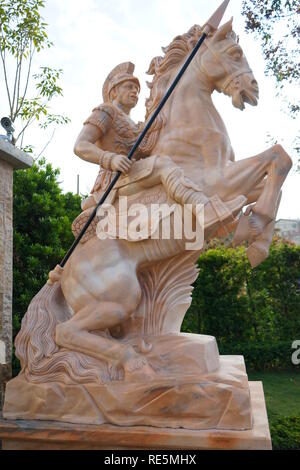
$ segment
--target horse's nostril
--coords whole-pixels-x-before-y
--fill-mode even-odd
[[[258,88],[258,83],[255,79],[253,80],[252,80],[251,84],[254,88]]]

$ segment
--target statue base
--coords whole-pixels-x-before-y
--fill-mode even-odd
[[[104,424],[99,426],[72,424],[52,421],[26,420],[14,420],[0,419],[0,438],[2,442],[3,450],[135,450],[157,450],[161,449],[186,450],[190,449],[197,450],[268,450],[272,448],[263,390],[262,382],[249,382],[253,416],[253,426],[251,430],[239,431],[213,430],[196,430],[161,428],[142,426],[125,427]]]
[[[242,431],[252,429],[252,409],[247,375],[243,356],[219,356],[214,337],[181,334],[158,338],[155,344],[153,356],[151,351],[147,356],[151,365],[159,354],[159,340],[162,351],[166,351],[165,342],[170,346],[165,361],[170,370],[163,369],[164,373],[142,381],[127,380],[110,382],[102,385],[97,383],[67,384],[58,381],[39,383],[28,380],[23,372],[7,384],[3,412],[4,419],[60,421],[67,423],[95,425],[110,424],[124,427],[139,426],[150,426],[162,428],[182,428],[190,430],[202,430],[212,429]]]

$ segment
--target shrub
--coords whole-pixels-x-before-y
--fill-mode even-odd
[[[193,298],[191,306],[183,322],[182,331],[212,335],[216,337],[220,350],[224,354],[243,354],[248,368],[259,370],[282,369],[291,367],[292,343],[295,339],[300,339],[300,246],[296,246],[277,237],[273,241],[268,258],[255,269],[251,269],[250,265],[247,259],[245,246],[234,250],[223,245],[214,246],[201,254],[198,261],[199,275],[194,285]]]
[[[300,415],[295,416],[283,417],[278,417],[271,423],[270,428],[273,450],[300,450]]]
[[[293,351],[291,347],[292,343],[292,339],[291,341],[263,342],[256,343],[252,342],[244,343],[219,343],[220,354],[231,355],[244,355],[247,370],[257,371],[278,370],[284,370],[293,368],[293,370],[300,369],[300,366],[292,365],[291,358]]]

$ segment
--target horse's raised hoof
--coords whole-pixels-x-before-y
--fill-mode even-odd
[[[252,240],[252,236],[249,223],[249,216],[242,214],[242,215],[239,220],[234,236],[232,243],[233,247],[235,247],[247,240],[251,242]]]
[[[246,211],[240,218],[232,243],[234,248],[235,247],[246,241],[250,244],[254,242],[260,235],[262,235],[267,226],[273,221],[269,216],[259,214],[254,212],[251,207],[248,207]]]
[[[249,218],[249,222],[251,231],[254,239],[255,238],[256,238],[262,234],[264,230],[267,226],[273,220],[270,216],[258,213],[253,210]]]
[[[138,342],[138,352],[145,354],[149,353],[152,349],[153,345],[150,343],[146,343],[144,339],[142,338],[140,338]]]
[[[248,259],[250,263],[252,268],[256,267],[260,264],[268,257],[269,253],[269,245],[264,241],[266,240],[257,240],[250,245],[246,251]]]

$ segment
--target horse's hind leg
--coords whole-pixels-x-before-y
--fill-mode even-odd
[[[89,302],[69,320],[56,326],[56,343],[61,346],[71,350],[76,351],[107,362],[118,369],[123,368],[125,379],[146,379],[153,375],[153,370],[148,364],[147,360],[130,345],[122,343],[110,336],[106,337],[101,335],[93,334],[92,331],[103,330],[118,325],[128,319],[132,311],[127,309],[119,303],[111,302]]]
[[[113,302],[98,302],[90,299],[87,305],[76,312],[74,316],[69,320],[58,325],[56,329],[56,343],[62,347],[89,355],[98,359],[103,359],[112,361],[115,365],[124,362],[134,355],[133,349],[127,346],[123,345],[118,341],[91,333],[92,331],[103,330],[114,326],[123,322],[129,317],[130,313],[126,308],[119,303]]]
[[[145,377],[150,371],[146,359],[129,344],[113,338],[109,333],[108,330],[125,322],[136,310],[141,298],[141,290],[136,271],[136,263],[126,257],[126,251],[122,250],[120,243],[113,240],[100,241],[92,239],[81,247],[75,252],[64,270],[61,281],[62,289],[68,304],[72,307],[74,314],[70,320],[59,324],[56,328],[56,340],[57,344],[72,351],[76,351],[104,361],[120,370],[123,368],[125,379],[129,375],[139,375]]]

